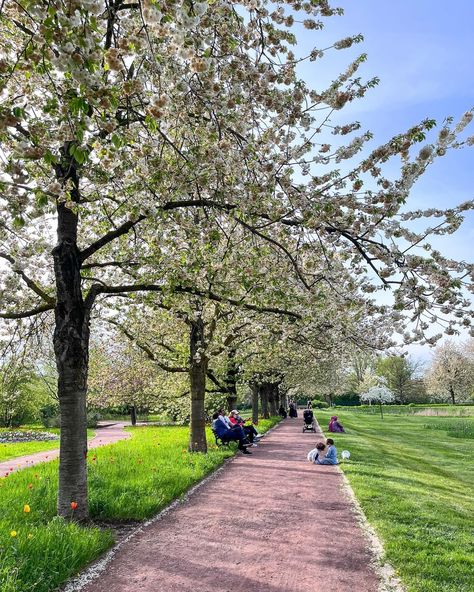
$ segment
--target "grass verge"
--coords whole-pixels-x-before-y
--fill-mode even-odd
[[[53,461],[14,473],[0,480],[0,592],[50,592],[111,546],[114,540],[110,531],[94,527],[84,527],[55,517],[58,461]],[[188,427],[139,427],[130,429],[133,435],[130,439],[89,452],[89,496],[90,512],[93,519],[112,523],[123,520],[141,520],[151,517],[219,466],[227,458],[234,454],[234,449],[227,447],[216,448],[212,434],[208,431],[209,454],[191,454],[187,453]],[[279,418],[259,421],[259,431],[264,432],[277,423]]]
[[[2,462],[19,457],[55,449],[59,448],[59,440],[42,441],[38,441],[11,443],[0,443],[0,462]],[[59,428],[41,428],[36,431],[47,431],[47,432],[59,434]],[[95,430],[88,430],[88,438],[92,438],[95,434]],[[33,428],[28,427],[24,429],[32,430]],[[21,429],[17,429],[13,431],[21,431]],[[2,592],[1,587],[0,592]]]
[[[472,440],[463,436],[458,430],[456,439],[447,437],[453,423],[452,419],[441,417],[387,416],[382,421],[381,416],[358,413],[338,409],[336,414],[348,433],[333,435],[339,452],[347,448],[351,453],[350,461],[341,465],[369,521],[375,528],[383,542],[387,559],[397,571],[409,592],[473,592],[474,554],[474,473]],[[324,431],[334,411],[316,410],[317,417]],[[464,418],[463,422],[473,423],[474,419]]]

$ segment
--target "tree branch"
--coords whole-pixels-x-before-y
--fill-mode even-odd
[[[112,266],[119,267],[128,266],[132,267],[136,267],[140,264],[136,261],[130,260],[126,261],[108,261],[101,263],[97,262],[93,262],[82,265],[82,269],[103,268]]]
[[[178,293],[185,293],[205,298],[212,301],[226,303],[249,310],[261,313],[267,313],[286,316],[296,319],[302,319],[301,315],[295,312],[275,307],[260,306],[242,302],[244,301],[221,296],[210,291],[200,290],[196,288],[181,286],[175,286],[174,291]],[[95,291],[97,295],[102,293],[107,294],[115,294],[119,296],[132,292],[148,291],[163,292],[167,287],[151,284],[136,284],[134,285],[108,286],[100,285],[95,285],[92,287]]]
[[[150,347],[145,344],[139,342],[137,338],[121,324],[117,322],[112,319],[107,319],[108,322],[116,327],[133,343],[146,354],[149,359],[155,364],[162,369],[167,372],[174,373],[187,372],[190,370],[186,367],[178,366],[170,366],[158,360],[153,352]]]
[[[85,261],[89,257],[103,247],[117,238],[127,233],[135,226],[147,217],[144,215],[140,215],[137,219],[128,221],[123,224],[116,229],[109,232],[82,251],[81,250],[80,256],[81,262]]]
[[[210,391],[207,392],[220,392],[224,393],[228,392],[228,388],[222,385],[215,375],[211,369],[207,369],[206,376],[216,385],[218,390]]]
[[[42,298],[45,302],[54,306],[56,300],[50,296],[35,282],[29,278],[22,270],[13,268],[13,272],[19,275],[29,288]],[[6,253],[0,251],[0,257],[10,262],[13,267],[16,263],[15,259]]]
[[[56,303],[52,302],[54,303],[42,305],[28,311],[24,311],[16,313],[0,312],[0,318],[7,319],[18,319],[30,317],[35,316],[41,313],[54,309]]]

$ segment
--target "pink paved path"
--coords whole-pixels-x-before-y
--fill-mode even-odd
[[[0,463],[0,476],[44,462],[48,462],[59,457],[59,449],[53,449],[29,455],[18,457]],[[101,428],[97,428],[95,436],[88,443],[88,449],[110,444],[129,437],[130,433],[125,431],[124,427],[130,424],[120,422]]]
[[[311,465],[306,459],[306,454],[322,436],[301,432],[301,420],[287,419],[260,443],[251,456],[238,455],[223,471],[192,494],[184,504],[178,506],[122,546],[99,578],[83,588],[83,592],[373,592],[377,591],[378,579],[370,565],[371,556],[352,510],[352,505],[342,490],[343,478],[336,467]]]

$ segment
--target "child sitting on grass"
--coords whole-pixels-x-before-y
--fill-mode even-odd
[[[307,458],[310,462],[315,463],[319,455],[325,448],[325,444],[322,442],[318,442],[315,448],[310,451],[307,456]]]
[[[337,457],[337,450],[334,444],[334,440],[329,437],[326,441],[328,448],[325,456],[323,459],[319,459],[319,455],[316,456],[315,461],[314,459],[315,464],[324,465],[334,465],[338,464]]]

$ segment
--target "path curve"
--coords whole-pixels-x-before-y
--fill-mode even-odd
[[[29,455],[17,457],[0,463],[0,478],[13,472],[45,462],[48,462],[59,457],[59,448],[45,451]],[[111,424],[109,423],[102,427],[99,423],[94,437],[88,441],[88,447],[89,449],[107,445],[130,437],[130,433],[123,429],[131,425],[129,423],[121,422]]]
[[[216,592],[377,592],[379,581],[371,565],[373,557],[356,519],[353,505],[343,489],[343,476],[336,467],[312,465],[306,459],[307,452],[322,438],[322,434],[301,433],[302,419],[286,419],[262,441],[249,457],[238,454],[218,475],[196,490],[185,503],[175,507],[122,545],[97,579],[81,588],[80,582],[71,589],[88,592]]]

